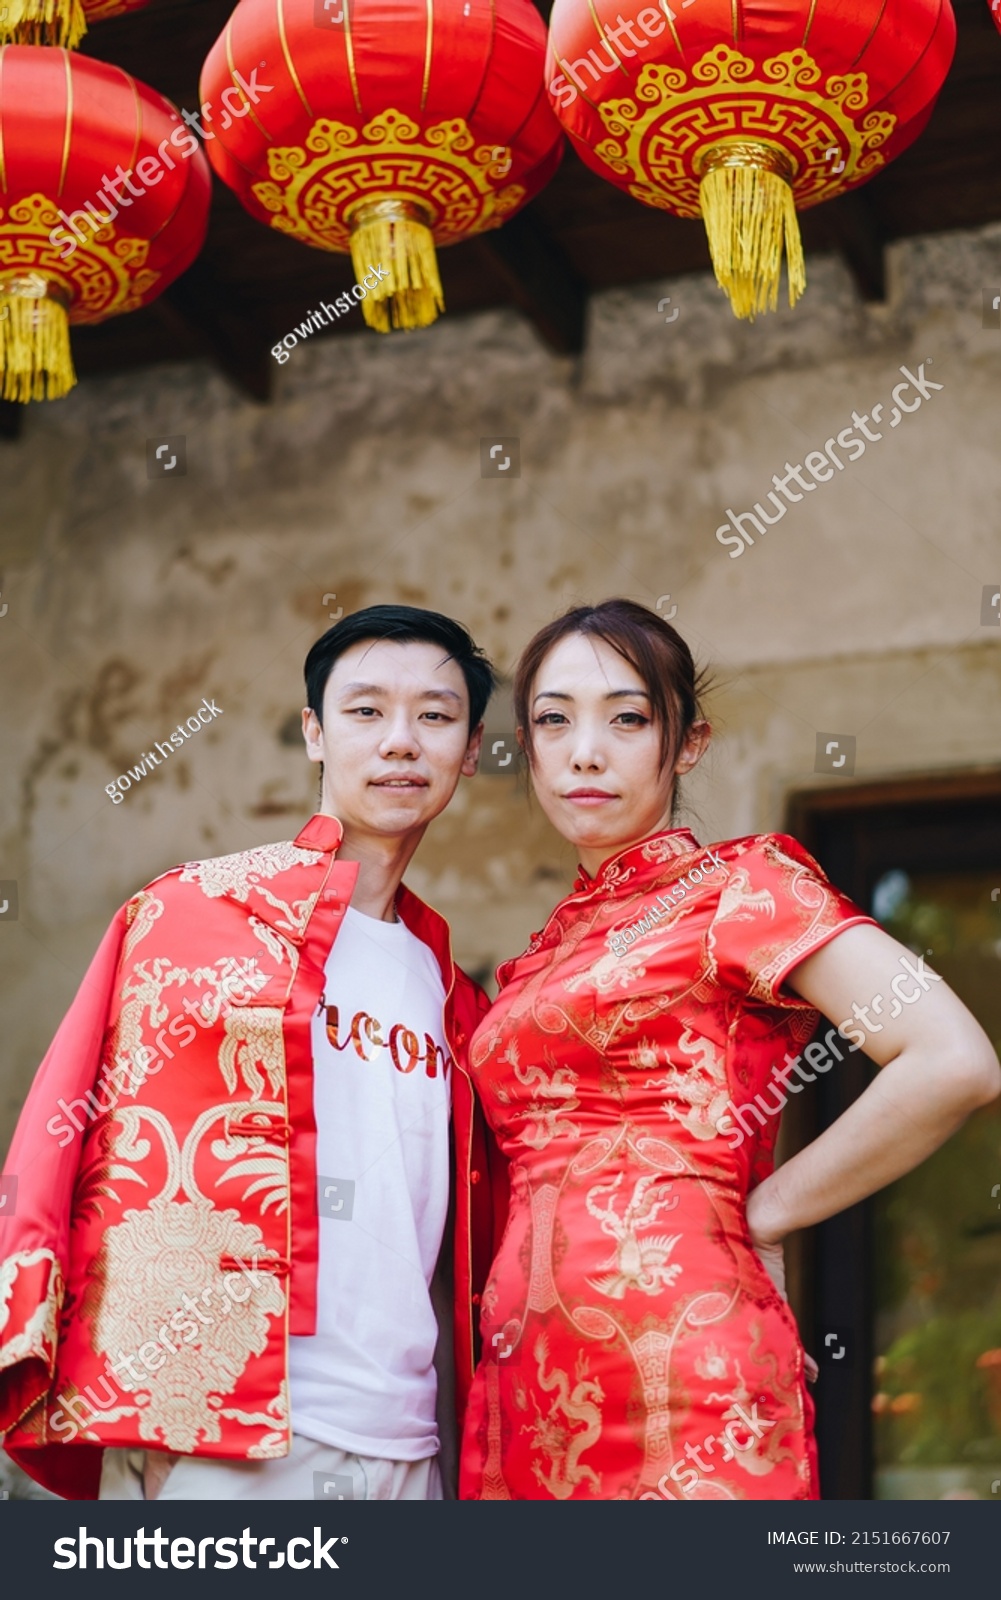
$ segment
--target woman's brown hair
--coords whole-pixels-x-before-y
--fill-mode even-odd
[[[575,633],[600,638],[623,657],[640,676],[649,695],[653,720],[660,728],[662,764],[673,762],[691,725],[702,718],[700,699],[708,687],[705,672],[697,670],[689,647],[677,631],[654,611],[628,599],[612,598],[594,606],[574,606],[538,631],[522,652],[515,671],[513,694],[516,723],[522,733],[530,763],[533,750],[530,698],[538,672],[549,652],[565,638]]]

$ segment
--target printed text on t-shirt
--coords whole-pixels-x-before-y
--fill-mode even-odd
[[[429,1079],[437,1077],[440,1056],[443,1077],[447,1077],[453,1059],[427,1033],[423,1033],[423,1048],[417,1034],[399,1022],[389,1029],[388,1041],[382,1034],[382,1023],[362,1010],[354,1014],[344,1040],[340,1040],[339,1008],[335,1005],[327,1005],[321,1000],[320,1009],[325,1012],[327,1038],[336,1051],[345,1051],[350,1043],[360,1059],[368,1062],[381,1047],[387,1047],[394,1067],[403,1074],[409,1073],[422,1063]]]

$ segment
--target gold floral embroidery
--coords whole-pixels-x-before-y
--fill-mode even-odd
[[[229,1094],[234,1094],[240,1079],[255,1098],[261,1098],[264,1088],[264,1080],[259,1068],[264,1067],[272,1097],[278,1098],[282,1092],[285,1080],[284,1040],[282,1031],[283,1011],[270,1007],[235,1008],[224,1020],[225,1037],[219,1052],[219,1065]]]
[[[126,1069],[115,1086],[117,1093],[134,1096],[146,1081],[155,1056],[160,1053],[149,1047],[150,1060],[143,1051],[143,1013],[147,1014],[150,1031],[154,1033],[163,1027],[170,1015],[169,1007],[162,1001],[163,989],[169,985],[188,982],[190,975],[186,968],[176,968],[164,957],[135,962],[121,992],[122,1002],[117,1023],[108,1040],[104,1054],[106,1064],[124,1059]]]
[[[130,901],[127,910],[128,931],[123,942],[123,959],[128,959],[135,947],[150,931],[157,920],[163,915],[164,907],[163,901],[149,891],[142,891]]]
[[[289,1393],[287,1383],[283,1380],[279,1392],[269,1404],[265,1412],[248,1413],[237,1408],[223,1408],[220,1413],[223,1418],[237,1421],[246,1426],[266,1426],[272,1429],[247,1451],[248,1459],[275,1459],[284,1457],[288,1453],[289,1423]]]
[[[191,1453],[201,1444],[221,1439],[219,1398],[233,1392],[251,1356],[263,1353],[269,1338],[269,1318],[285,1313],[285,1293],[272,1272],[255,1270],[253,1261],[268,1256],[259,1227],[241,1222],[236,1211],[218,1212],[209,1201],[177,1202],[157,1198],[143,1212],[131,1211],[105,1234],[88,1297],[97,1300],[93,1321],[94,1348],[113,1364],[120,1389],[134,1395],[138,1429],[141,1439],[177,1452]],[[158,1369],[135,1378],[122,1360],[152,1341],[166,1357]],[[221,1270],[220,1260],[227,1256],[247,1262],[249,1290],[242,1301],[228,1294],[228,1282],[240,1275]],[[96,1411],[94,1422],[111,1421],[108,1413]],[[234,1419],[255,1426],[261,1419],[238,1416]]]
[[[144,1037],[153,1038],[162,1032],[173,1012],[175,1018],[182,1016],[182,1007],[176,1001],[172,1007],[163,997],[166,989],[192,983],[205,986],[205,991],[197,996],[198,1021],[206,1028],[216,1023],[224,1011],[262,989],[269,982],[256,957],[223,956],[212,965],[189,970],[160,957],[134,963],[121,992],[122,1002],[117,1023],[107,1039],[103,1056],[116,1096],[135,1097],[146,1082],[183,1045],[178,1034],[170,1034],[177,1043],[148,1043]],[[180,1031],[189,1030],[189,1043],[192,1024],[186,1022]]]
[[[212,1141],[211,1154],[222,1163],[233,1163],[217,1180],[217,1187],[225,1182],[246,1177],[255,1179],[244,1189],[241,1199],[246,1204],[253,1195],[260,1195],[259,1208],[261,1216],[274,1204],[277,1216],[284,1214],[288,1206],[288,1173],[287,1152],[284,1144],[269,1142],[268,1137],[275,1125],[275,1120],[284,1118],[282,1105],[261,1103],[227,1110],[223,1137]],[[259,1134],[232,1133],[230,1123],[234,1116],[239,1118],[245,1129],[247,1124],[257,1122],[260,1126]],[[205,1121],[214,1120],[216,1113],[209,1113]]]
[[[120,1134],[116,1138],[114,1121],[106,1117],[98,1122],[84,1147],[85,1153],[77,1176],[73,1198],[72,1215],[79,1220],[93,1214],[103,1218],[105,1214],[103,1200],[110,1200],[117,1205],[123,1204],[113,1184],[117,1182],[145,1183],[135,1168],[116,1158],[123,1155],[140,1163],[150,1149],[148,1140],[136,1145]],[[128,1114],[124,1109],[118,1119],[124,1124]]]
[[[281,967],[286,961],[290,963],[293,979],[297,969],[298,955],[297,947],[288,939],[260,919],[252,915],[249,919],[249,926],[254,936],[264,945],[276,966]]]
[[[39,1248],[34,1250],[17,1252],[0,1262],[0,1334],[5,1329],[10,1318],[10,1307],[17,1278],[20,1272],[29,1270],[46,1261],[52,1263],[46,1295],[37,1305],[21,1332],[10,1338],[0,1351],[0,1370],[31,1356],[42,1358],[51,1366],[56,1348],[58,1321],[64,1293],[64,1284],[58,1261],[51,1250]]]
[[[290,904],[274,895],[265,888],[262,880],[271,879],[299,866],[314,866],[322,860],[322,853],[303,849],[285,841],[230,855],[187,864],[180,870],[179,881],[183,883],[197,883],[207,897],[214,899],[228,896],[245,904],[253,891],[284,915],[286,930],[298,935],[303,931],[315,901],[315,896]]]

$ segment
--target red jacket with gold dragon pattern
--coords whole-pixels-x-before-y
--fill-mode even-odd
[[[343,831],[334,817],[316,815],[295,839],[172,869],[137,894],[116,915],[35,1080],[3,1171],[17,1182],[12,1215],[0,1216],[0,1428],[6,1450],[33,1478],[67,1499],[97,1498],[103,1447],[150,1448],[215,1457],[266,1459],[288,1453],[287,1336],[315,1333],[318,1245],[311,1017],[321,1002],[325,963],[354,888],[358,866],[335,859]],[[452,1087],[456,1212],[455,1351],[460,1408],[477,1359],[473,1317],[494,1249],[493,1215],[503,1222],[504,1168],[483,1122],[466,1069],[466,1045],[488,1003],[484,993],[453,964],[445,921],[402,886],[396,902],[401,919],[435,951],[446,992],[444,1032],[456,1067]]]

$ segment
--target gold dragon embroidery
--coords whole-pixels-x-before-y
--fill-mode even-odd
[[[577,1075],[568,1067],[553,1067],[549,1073],[539,1064],[520,1066],[517,1043],[513,1041],[500,1059],[512,1068],[516,1080],[525,1087],[534,1090],[532,1097],[516,1114],[525,1119],[525,1126],[520,1136],[521,1142],[536,1150],[544,1149],[551,1141],[559,1137],[578,1138],[581,1129],[565,1114],[578,1108],[580,1103],[575,1093]],[[498,1098],[506,1099],[502,1092]]]
[[[663,1089],[672,1097],[661,1104],[665,1113],[683,1124],[694,1138],[705,1141],[718,1137],[717,1122],[721,1119],[728,1103],[729,1090],[724,1059],[709,1039],[696,1035],[687,1026],[682,1029],[677,1049],[694,1059],[690,1068],[673,1067],[665,1077],[646,1079],[646,1086]]]
[[[568,1375],[558,1368],[546,1373],[548,1345],[545,1335],[540,1335],[534,1346],[538,1385],[546,1393],[557,1392],[544,1415],[533,1393],[532,1400],[536,1413],[536,1422],[522,1425],[522,1431],[533,1434],[533,1447],[547,1457],[550,1464],[548,1472],[540,1462],[533,1462],[532,1471],[537,1480],[557,1500],[569,1499],[578,1485],[586,1479],[595,1494],[600,1494],[601,1478],[590,1466],[581,1462],[580,1457],[598,1441],[602,1426],[601,1404],[605,1398],[600,1383],[587,1375],[587,1361],[582,1351],[578,1354],[575,1371],[576,1383],[571,1390]]]

